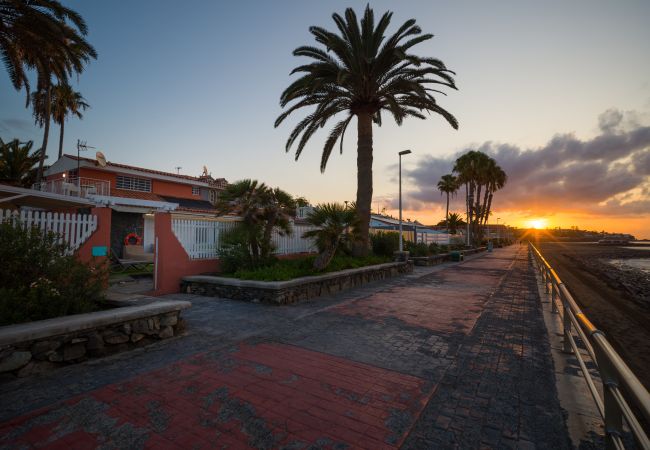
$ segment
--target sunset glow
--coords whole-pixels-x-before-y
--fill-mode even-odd
[[[528,228],[541,229],[546,228],[547,224],[547,223],[546,219],[539,218],[541,219],[533,219],[528,221],[527,224]]]

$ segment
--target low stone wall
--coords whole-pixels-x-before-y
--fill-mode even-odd
[[[413,271],[413,262],[400,262],[398,263],[389,263],[329,273],[317,276],[303,277],[288,281],[276,282],[255,281],[213,276],[189,276],[183,278],[181,288],[182,292],[200,295],[226,298],[254,302],[260,302],[281,305],[294,303],[303,300],[330,294],[354,288],[370,282],[382,280]]]
[[[45,372],[63,365],[80,362],[90,358],[103,356],[123,351],[174,336],[182,330],[183,322],[180,316],[181,311],[191,306],[190,302],[178,301],[157,301],[149,304],[119,308],[91,313],[68,316],[22,324],[0,327],[0,382]]]
[[[452,261],[451,253],[443,253],[435,255],[420,257],[410,257],[409,259],[413,261],[416,266],[431,266],[443,263],[443,262]],[[486,247],[479,247],[460,251],[463,256],[467,256],[481,252],[486,250]]]

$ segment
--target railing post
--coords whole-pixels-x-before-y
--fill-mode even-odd
[[[616,372],[610,360],[605,356],[597,342],[594,348],[598,367],[603,383],[603,390],[605,417],[606,449],[613,449],[617,448],[616,441],[620,440],[623,431],[622,426],[622,411],[612,392],[612,388],[617,388],[619,384]],[[595,331],[594,334],[598,333],[602,335],[601,331]]]
[[[557,313],[558,311],[555,300],[556,300],[556,296],[558,292],[558,287],[556,287],[552,280],[551,283],[551,297],[550,295],[552,313]]]
[[[545,282],[544,280],[545,288],[545,293],[550,293],[549,286],[550,275],[550,271],[548,267],[545,267]]]
[[[562,300],[563,308],[563,353],[572,353],[572,347],[570,342],[571,328],[572,323],[570,317],[571,311],[567,301],[564,299]]]

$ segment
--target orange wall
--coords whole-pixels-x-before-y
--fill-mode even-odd
[[[192,186],[187,184],[183,184],[153,179],[152,182],[152,190],[154,194],[163,195],[182,198],[193,198],[200,199],[200,196],[192,196]]]
[[[181,277],[219,271],[219,263],[218,259],[196,260],[191,260],[173,233],[171,225],[171,213],[156,213],[154,218],[155,228],[155,237],[158,241],[157,252],[155,256],[154,295],[162,295],[180,292]]]
[[[84,177],[89,178],[106,181],[109,181],[111,189],[115,189],[116,181],[116,174],[109,172],[102,171],[89,168],[82,167],[80,170],[80,177]]]

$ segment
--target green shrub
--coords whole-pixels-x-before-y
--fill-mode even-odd
[[[361,267],[389,262],[388,258],[372,255],[361,258],[341,255],[336,255],[324,271],[318,271],[313,268],[313,264],[316,256],[312,256],[293,259],[277,260],[271,264],[261,267],[250,269],[240,269],[229,275],[235,278],[250,280],[267,281],[284,281],[300,277],[321,274],[325,272],[330,272]]]
[[[0,226],[0,259],[2,266],[0,273],[0,325],[24,322],[93,311],[99,308],[99,303],[103,298],[103,290],[107,272],[105,267],[96,267],[82,263],[76,257],[66,254],[67,247],[59,242],[59,237],[52,233],[44,234],[36,228],[18,227],[4,221]]]
[[[394,232],[379,232],[371,235],[372,250],[375,255],[392,258],[394,253],[399,250],[399,234]]]
[[[429,246],[426,244],[421,242],[416,244],[416,243],[409,241],[404,241],[403,246],[404,246],[404,250],[409,252],[410,256],[419,257],[429,256]]]
[[[429,254],[431,255],[435,255],[441,253],[441,246],[437,245],[434,241],[434,243],[429,244],[428,248],[429,250]]]

